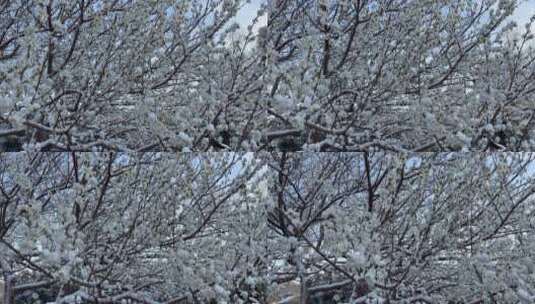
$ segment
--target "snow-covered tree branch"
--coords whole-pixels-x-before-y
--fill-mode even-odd
[[[535,156],[531,154],[431,154],[397,155],[372,151],[364,153],[185,154],[147,153],[134,155],[105,153],[21,153],[0,155],[0,260],[4,276],[12,279],[11,291],[17,303],[33,303],[38,300],[59,303],[316,303],[322,300],[343,303],[532,303],[535,296],[534,240],[535,236]]]
[[[527,303],[533,300],[534,276],[532,243],[535,231],[533,219],[535,193],[532,155],[469,156],[456,154],[439,154],[419,155],[408,158],[381,153],[359,154],[314,154],[282,155],[272,159],[272,166],[278,175],[273,184],[274,204],[267,217],[272,231],[270,243],[287,244],[277,254],[279,273],[285,276],[292,275],[309,289],[308,293],[294,293],[294,298],[310,296],[310,291],[331,298],[337,291],[339,298],[358,303]]]
[[[0,3],[0,142],[2,150],[117,151],[239,151],[280,150],[364,151],[372,147],[393,151],[526,151],[534,148],[535,110],[535,64],[532,23],[516,25],[510,18],[523,0],[413,0],[291,0],[255,0],[259,7],[248,24],[237,24],[235,19],[251,0],[190,0],[140,1],[67,0],[27,1],[17,0]]]
[[[384,1],[380,0],[326,1],[277,1],[269,20],[268,85],[269,114],[272,118],[271,131],[294,130],[278,137],[272,148],[291,150],[362,151],[375,147],[393,151],[510,150],[532,150],[533,146],[534,63],[531,24],[517,26],[507,22],[519,1]],[[513,32],[521,32],[512,40]]]

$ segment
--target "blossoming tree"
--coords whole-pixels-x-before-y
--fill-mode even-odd
[[[192,151],[225,150],[238,151],[285,150],[362,151],[372,146],[397,151],[532,150],[534,146],[534,58],[531,24],[517,26],[508,20],[522,0],[426,0],[420,1],[390,0],[293,0],[263,1],[252,24],[237,26],[234,17],[250,0],[189,0],[142,1],[64,0],[3,1],[0,10],[0,144],[11,150],[49,150]]]
[[[149,153],[136,155],[99,153],[28,153],[2,154],[0,160],[0,262],[2,274],[11,281],[10,292],[17,303],[49,302],[54,303],[308,303],[476,303],[532,303],[535,296],[534,240],[535,234],[534,154],[429,154],[402,156],[380,152],[356,154],[237,154],[183,154]]]

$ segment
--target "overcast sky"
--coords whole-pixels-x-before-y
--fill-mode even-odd
[[[265,0],[251,0],[251,4],[245,4],[245,5],[240,11],[237,16],[238,20],[242,23],[246,23],[252,20],[256,15],[256,13],[260,7],[260,4]]]
[[[245,4],[243,8],[239,11],[237,16],[237,20],[240,24],[242,29],[245,30],[246,28],[252,21],[255,17],[257,13],[260,8],[261,3],[266,0],[251,0],[251,4]],[[267,19],[267,13],[260,20],[260,22],[255,28],[257,31],[259,27],[266,25]]]
[[[531,16],[535,14],[535,0],[527,0],[526,2],[522,3],[518,10],[516,12],[514,17],[516,21],[517,21],[519,25],[522,25],[528,22]]]

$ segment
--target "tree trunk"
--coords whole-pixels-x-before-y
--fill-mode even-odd
[[[3,300],[2,304],[14,304],[13,281],[13,277],[10,275],[5,275],[4,277],[4,281]]]

